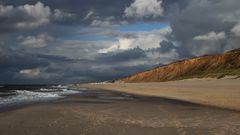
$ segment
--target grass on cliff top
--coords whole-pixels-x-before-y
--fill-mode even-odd
[[[189,79],[194,78],[205,78],[209,77],[212,78],[216,78],[220,79],[227,76],[236,76],[236,78],[240,78],[240,68],[236,68],[232,69],[228,69],[214,70],[210,70],[200,71],[184,75],[180,76],[182,77],[177,78],[177,80]]]

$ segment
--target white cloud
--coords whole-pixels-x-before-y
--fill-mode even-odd
[[[95,10],[90,10],[87,14],[83,19],[83,20],[87,20],[91,18],[92,15],[93,17],[94,11]]]
[[[106,53],[118,50],[120,49],[121,50],[126,50],[130,48],[131,48],[132,44],[134,43],[135,39],[131,38],[120,38],[120,39],[108,48],[106,48],[99,50],[99,53]]]
[[[20,44],[27,47],[32,48],[41,48],[47,46],[49,42],[53,41],[55,39],[46,33],[43,34],[41,34],[34,36],[29,36],[25,37],[21,36],[18,37],[18,40],[20,40]]]
[[[223,39],[227,38],[226,37],[226,36],[225,32],[215,33],[217,32],[210,32],[204,35],[195,36],[193,39],[196,40],[200,40],[211,41],[215,41]]]
[[[173,61],[177,59],[178,57],[179,59],[179,55],[176,49],[170,49],[170,50],[165,52],[153,51],[147,51],[146,54],[147,56],[150,60],[148,60],[149,62],[151,59],[152,63],[153,64],[168,64],[168,63]]]
[[[233,33],[237,36],[240,36],[240,23],[239,23],[233,27],[231,31]]]
[[[232,33],[236,35],[234,36],[240,36],[240,19],[239,21],[240,16],[240,12],[239,5],[234,2],[228,2],[230,5],[231,6],[231,10],[227,11],[224,12],[219,15],[220,19],[221,17],[223,22],[233,23],[235,24],[231,30]]]
[[[51,10],[48,6],[44,6],[44,4],[40,2],[38,2],[34,5],[31,5],[27,4],[23,6],[18,6],[20,7],[15,8],[15,10],[18,10],[23,13],[29,17],[33,18],[33,20],[18,22],[16,25],[17,28],[24,28],[29,27],[33,28],[38,27],[42,25],[48,24],[50,21],[49,19],[51,15]]]
[[[54,78],[58,78],[63,74],[50,73],[46,72],[47,70],[47,68],[45,67],[43,68],[35,68],[23,69],[19,71],[19,72],[15,74],[15,78],[19,78],[23,79],[21,78],[30,79],[47,79]]]
[[[39,77],[40,73],[41,75],[41,70],[38,68],[34,68],[36,69],[24,69],[19,71],[19,74],[29,78],[34,78]]]
[[[128,22],[124,20],[122,21],[116,21],[116,22],[113,20],[93,20],[91,24],[91,26],[97,27],[101,27],[105,28],[115,26],[124,25],[128,24]]]
[[[155,48],[158,48],[161,41],[166,40],[166,35],[170,34],[172,31],[173,30],[169,27],[167,27],[159,30],[155,30],[148,32],[137,32],[133,34],[136,36],[132,37],[119,37],[119,39],[110,46],[110,47],[99,50],[99,53],[106,53],[119,50],[125,50],[134,48],[138,47],[144,50]]]
[[[14,8],[13,6],[6,6],[0,5],[0,16],[3,16],[7,14],[11,13]]]
[[[113,41],[103,40],[90,41],[74,40],[55,40],[58,42],[50,46],[47,47],[50,48],[47,54],[52,55],[62,56],[67,57],[73,59],[89,59],[93,60],[98,54],[98,51],[103,48],[106,48],[113,44]]]
[[[114,24],[113,23],[113,22],[115,18],[114,16],[110,16],[105,18],[99,19],[97,16],[98,19],[93,20],[91,24],[91,26],[100,27],[108,27]]]
[[[161,16],[163,16],[164,9],[163,8],[161,5],[162,4],[162,0],[135,0],[130,6],[126,8],[124,12],[126,17],[141,18],[147,17],[151,17],[155,18]]]
[[[118,19],[118,22],[114,16],[111,16],[103,18],[100,19],[97,15],[96,18],[97,19],[94,19],[90,25],[96,27],[105,27],[118,26],[119,24],[124,25],[124,24],[128,24],[128,22],[124,20],[123,21],[119,21]]]
[[[45,6],[43,3],[39,2],[36,2],[38,3],[32,5],[28,4],[23,5],[14,7],[15,6],[7,5],[9,6],[0,5],[0,17],[6,17],[13,23],[13,27],[20,29],[24,29],[35,28],[45,25],[49,24],[52,20],[59,20],[64,18],[65,17],[70,17],[73,15],[72,14],[64,12],[58,9],[55,9],[52,11],[49,6]]]
[[[64,12],[58,9],[55,9],[53,13],[53,19],[56,20],[61,20],[66,18],[70,18],[74,17],[74,14],[70,13]]]
[[[102,20],[104,21],[100,20],[93,20],[91,24],[91,26],[102,27],[108,27],[112,25],[110,24],[112,24],[110,20]]]

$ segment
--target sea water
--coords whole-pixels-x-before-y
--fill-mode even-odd
[[[81,93],[81,91],[68,88],[67,86],[61,85],[2,85],[0,88],[0,108],[2,107],[6,107],[10,106],[26,104],[37,102],[40,102],[53,100],[65,97],[69,95],[71,95]]]

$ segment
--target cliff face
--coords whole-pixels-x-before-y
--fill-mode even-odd
[[[185,79],[194,78],[202,78],[207,77],[220,78],[228,75],[232,76],[236,76],[240,77],[240,49],[236,49],[225,53],[220,55],[212,55],[199,57],[187,60],[180,61],[164,66],[158,67],[154,69],[136,74],[125,78],[120,79],[117,81],[124,82],[161,82],[168,81]]]

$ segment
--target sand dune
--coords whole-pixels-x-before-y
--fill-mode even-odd
[[[132,75],[124,78],[117,79],[116,81],[121,82],[129,83],[157,82],[161,82],[179,80],[197,78],[205,78],[209,77],[214,78],[222,78],[226,76],[235,76],[238,78],[240,75],[240,49],[236,49],[222,54],[216,55],[207,55],[190,59],[179,61],[162,66],[151,69],[150,70],[138,73]]]

